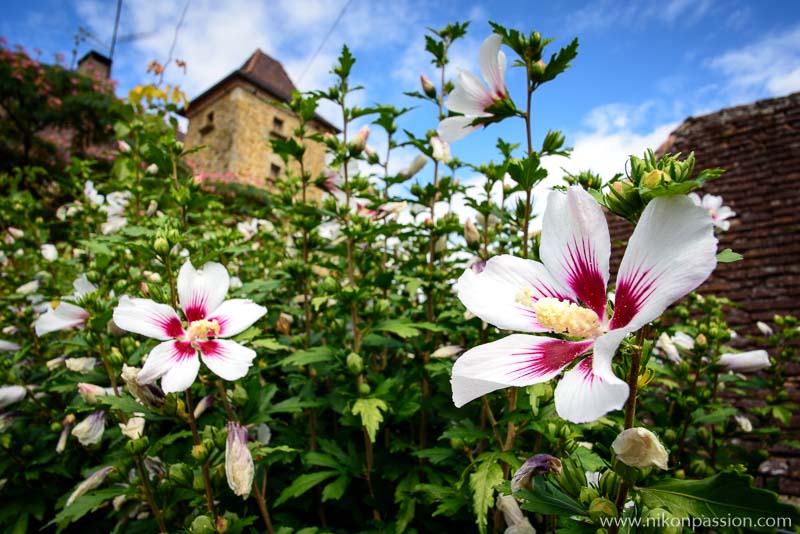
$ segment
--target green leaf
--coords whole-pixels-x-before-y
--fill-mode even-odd
[[[78,520],[88,513],[93,511],[100,507],[103,503],[112,498],[127,492],[127,487],[118,486],[94,491],[80,497],[68,507],[65,508],[54,517],[46,526],[57,524],[59,527],[59,531],[68,524]]]
[[[273,338],[260,338],[262,339],[255,340],[250,343],[251,346],[255,348],[262,348],[273,351],[291,350],[291,348],[287,346],[282,344]]]
[[[455,453],[453,449],[448,447],[434,447],[422,450],[416,451],[412,454],[417,457],[426,459],[433,464],[438,464],[454,456]]]
[[[353,405],[351,411],[353,415],[360,415],[362,424],[367,430],[371,442],[375,442],[377,431],[383,419],[382,411],[388,411],[388,406],[383,400],[375,398],[366,398],[364,399],[357,399]]]
[[[344,494],[350,482],[351,478],[347,475],[341,475],[335,480],[324,487],[322,493],[322,502],[329,500],[339,500]]]
[[[723,422],[727,420],[732,416],[738,413],[738,409],[729,407],[720,409],[707,413],[701,408],[692,413],[692,424],[715,424]]]
[[[132,414],[135,412],[144,413],[148,419],[157,417],[155,413],[145,406],[139,403],[131,396],[123,392],[122,392],[119,397],[113,395],[105,396],[97,396],[98,402],[108,406],[112,409],[121,411],[127,414]]]
[[[489,508],[493,505],[494,499],[494,487],[502,483],[504,479],[502,469],[497,461],[485,461],[481,463],[476,471],[469,476],[469,484],[473,494],[473,510],[476,516],[476,522],[479,528],[480,534],[485,534],[487,530],[487,516]]]
[[[756,525],[759,519],[770,518],[789,518],[795,525],[800,523],[800,512],[793,506],[779,502],[777,494],[766,490],[752,487],[752,477],[734,472],[723,472],[702,480],[690,480],[668,479],[646,488],[638,488],[639,493],[649,508],[666,508],[675,516],[681,518],[693,517],[704,518],[750,518],[752,525]]]
[[[304,401],[300,399],[300,397],[295,396],[285,399],[285,400],[275,404],[268,409],[268,414],[281,413],[293,413],[301,411],[307,408],[318,406],[319,403],[314,401]]]
[[[331,361],[333,357],[330,347],[326,346],[320,346],[305,350],[297,351],[279,361],[278,366],[300,366]]]
[[[379,331],[385,331],[393,333],[404,339],[418,336],[421,330],[440,331],[447,330],[440,326],[426,322],[415,323],[408,320],[400,319],[395,319],[382,322],[374,326],[372,330]]]
[[[743,255],[739,253],[735,252],[729,248],[722,251],[717,254],[717,261],[720,263],[731,263],[743,260]]]
[[[580,502],[567,495],[553,483],[540,476],[534,478],[531,490],[525,490],[515,493],[515,496],[520,497],[526,501],[521,506],[522,509],[543,514],[571,516],[573,515],[586,516],[587,512]]]
[[[319,484],[325,480],[335,476],[340,475],[340,472],[335,470],[328,470],[301,475],[294,480],[291,485],[283,490],[278,498],[275,502],[274,506],[279,506],[291,498],[295,498],[300,496]]]

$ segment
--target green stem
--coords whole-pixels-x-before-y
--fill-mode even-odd
[[[214,503],[214,499],[207,460],[202,463],[202,470],[205,492],[207,508],[212,517],[216,519]],[[192,434],[194,445],[198,447],[201,443],[194,415],[194,406],[190,389],[186,389],[186,409]]]

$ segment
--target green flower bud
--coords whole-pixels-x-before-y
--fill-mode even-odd
[[[241,407],[245,406],[247,404],[249,397],[247,392],[241,384],[236,383],[232,392],[231,399],[234,405]]]
[[[215,534],[217,531],[214,522],[207,516],[203,515],[195,518],[192,522],[190,528],[190,532],[193,534]]]
[[[666,173],[657,169],[655,169],[644,175],[641,179],[640,184],[641,185],[650,189],[656,188],[660,185],[669,183],[671,180],[670,176]]]
[[[618,516],[618,512],[615,504],[610,500],[603,497],[599,497],[590,504],[588,511],[589,517],[597,524],[601,519],[613,518]]]
[[[159,236],[154,240],[153,247],[154,251],[159,254],[163,256],[168,255],[170,248],[168,240],[164,236]]]
[[[184,463],[177,463],[179,464],[174,464],[169,467],[169,471],[168,478],[180,486],[192,486],[193,471]]]
[[[346,364],[348,369],[353,375],[357,375],[361,373],[363,369],[363,360],[361,356],[355,352],[351,352],[346,359]]]
[[[683,530],[678,521],[673,526],[672,521],[674,516],[668,511],[662,508],[655,508],[647,511],[642,517],[642,527],[637,531],[646,534],[680,534]]]
[[[195,445],[192,447],[191,454],[192,457],[199,462],[203,462],[207,458],[209,453],[207,447],[201,444],[199,445]]]
[[[619,491],[619,489],[621,482],[621,478],[611,469],[604,471],[600,478],[599,487],[602,494],[607,497],[615,497]]]
[[[137,439],[129,440],[126,444],[126,448],[128,452],[135,455],[137,454],[144,453],[148,449],[149,445],[149,441],[146,435],[142,437]]]
[[[362,382],[358,384],[358,391],[359,395],[364,396],[368,395],[371,391],[371,389],[370,385],[364,382]]]
[[[593,487],[585,487],[581,489],[580,494],[579,500],[585,505],[590,505],[594,501],[600,497],[600,495],[597,489]]]

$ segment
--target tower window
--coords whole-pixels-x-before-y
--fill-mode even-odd
[[[212,111],[207,114],[207,123],[213,123],[214,121],[214,112]]]
[[[273,120],[273,128],[272,128],[274,132],[281,133],[283,129],[284,124],[283,120],[277,117],[274,117]]]

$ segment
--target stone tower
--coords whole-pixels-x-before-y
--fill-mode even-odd
[[[289,111],[277,106],[276,103],[289,101],[295,86],[279,62],[257,49],[242,66],[191,101],[185,114],[189,121],[185,142],[187,148],[204,145],[203,149],[191,155],[190,159],[198,173],[217,180],[234,181],[260,187],[270,187],[284,172],[284,164],[280,157],[270,151],[269,138],[291,136],[298,123],[298,118]],[[313,178],[324,169],[324,145],[308,141],[305,163]],[[310,131],[338,133],[338,129],[318,115],[308,127]]]

